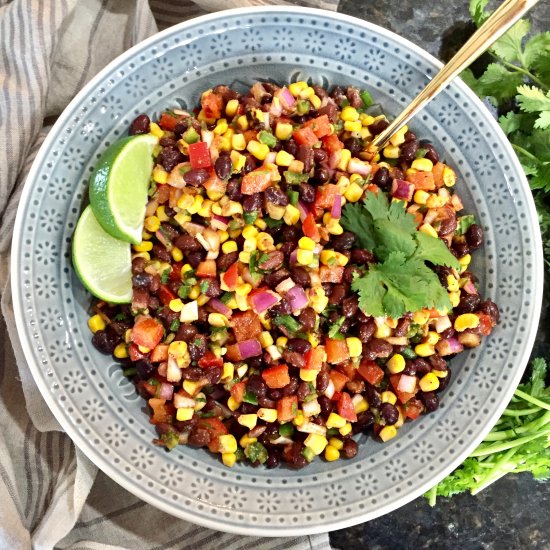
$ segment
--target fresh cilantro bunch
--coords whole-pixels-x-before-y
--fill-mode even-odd
[[[354,278],[351,288],[359,294],[359,307],[368,314],[376,317],[380,316],[401,317],[404,313],[417,311],[424,308],[451,309],[451,304],[448,295],[435,272],[427,266],[425,262],[459,269],[460,265],[442,240],[428,235],[417,230],[414,216],[406,212],[405,206],[400,200],[389,203],[385,193],[367,192],[363,204],[346,204],[343,210],[341,223],[344,228],[354,233],[359,245],[374,253],[380,263],[371,265],[364,276]]]
[[[538,480],[550,479],[550,387],[545,387],[545,379],[548,367],[544,359],[538,358],[533,361],[531,377],[527,383],[519,385],[514,396],[497,424],[465,462],[454,472],[424,495],[431,505],[435,505],[437,496],[449,497],[467,491],[476,494],[492,483],[509,473],[530,472]]]
[[[467,70],[461,75],[467,84],[482,98],[488,98],[497,109],[499,114],[499,124],[509,139],[525,171],[535,198],[543,237],[546,261],[550,266],[550,32],[530,35],[530,22],[523,19],[518,22],[492,46],[489,52],[493,60],[479,78],[475,78],[471,70]],[[480,26],[490,14],[486,9],[489,0],[470,0],[470,13],[476,25]]]

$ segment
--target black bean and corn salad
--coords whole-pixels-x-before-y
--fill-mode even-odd
[[[404,422],[438,409],[439,397],[451,378],[448,359],[466,348],[476,347],[498,322],[498,306],[479,295],[474,274],[469,271],[471,252],[482,245],[482,230],[471,215],[458,215],[464,206],[455,191],[456,175],[452,168],[441,161],[435,148],[404,127],[378,155],[369,151],[369,141],[389,124],[383,115],[373,117],[369,93],[350,87],[330,91],[298,81],[284,87],[258,82],[244,95],[220,85],[202,94],[200,106],[192,113],[174,109],[153,122],[143,113],[132,122],[130,134],[153,133],[158,139],[141,244],[132,246],[133,302],[120,307],[98,301],[89,323],[97,349],[115,356],[148,403],[159,437],[154,441],[170,450],[180,444],[207,448],[230,467],[240,460],[273,468],[283,462],[298,469],[320,456],[329,461],[358,454],[354,434],[367,431],[383,442],[393,439]]]

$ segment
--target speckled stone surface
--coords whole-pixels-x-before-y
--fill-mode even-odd
[[[345,550],[455,549],[520,550],[550,550],[550,483],[535,482],[529,474],[505,477],[475,497],[468,494],[455,496],[451,499],[439,499],[436,508],[432,509],[422,497],[392,513],[366,523],[331,533],[329,537],[334,548]],[[339,11],[370,21],[393,31],[414,42],[443,61],[448,60],[474,29],[468,14],[468,0],[436,0],[429,2],[418,0],[342,0]],[[550,30],[550,1],[542,0],[529,15],[536,31]],[[540,331],[535,353],[550,355],[549,335]],[[541,326],[548,324],[547,318],[541,322]]]

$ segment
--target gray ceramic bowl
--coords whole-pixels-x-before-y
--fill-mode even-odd
[[[485,247],[475,255],[474,267],[482,294],[501,305],[502,321],[485,343],[453,360],[453,379],[437,412],[404,427],[387,445],[364,439],[355,458],[329,463],[318,460],[304,471],[270,470],[239,465],[230,470],[204,451],[181,447],[170,453],[150,444],[155,435],[142,401],[114,362],[94,350],[86,324],[91,300],[72,271],[69,249],[72,233],[87,192],[87,180],[95,163],[106,146],[125,134],[132,119],[140,112],[158,113],[165,107],[195,105],[201,91],[221,82],[243,89],[257,79],[271,78],[282,83],[304,78],[326,86],[338,83],[366,87],[390,116],[398,113],[438,70],[440,64],[420,48],[390,32],[360,20],[323,11],[281,8],[224,11],[172,27],[126,52],[93,79],[69,105],[49,135],[35,161],[22,196],[13,241],[12,282],[18,329],[28,363],[42,394],[62,426],[86,455],[113,479],[138,496],[169,513],[212,528],[250,535],[291,535],[321,532],[362,522],[395,509],[423,493],[457,466],[490,429],[507,403],[524,370],[535,335],[541,302],[542,260],[537,218],[525,177],[504,135],[483,105],[461,81],[455,82],[412,121],[412,128],[420,137],[430,139],[458,174],[458,186],[468,212],[475,214],[485,230]]]

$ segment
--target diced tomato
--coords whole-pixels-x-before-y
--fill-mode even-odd
[[[323,144],[323,148],[330,154],[334,152],[342,150],[344,147],[344,142],[340,141],[336,134],[332,134],[323,137],[322,140]]]
[[[282,364],[267,369],[262,372],[261,375],[267,386],[271,389],[279,389],[284,387],[290,383],[290,378],[289,374],[288,365]]]
[[[305,236],[309,237],[316,242],[320,242],[320,234],[319,229],[315,223],[315,219],[312,213],[308,213],[306,217],[302,223],[302,230]]]
[[[318,138],[310,126],[305,126],[293,132],[293,137],[298,144],[313,146],[319,141]]]
[[[376,386],[383,380],[384,376],[384,372],[382,368],[377,365],[374,361],[363,359],[360,364],[358,371],[361,376],[371,385]]]
[[[356,376],[357,370],[352,361],[351,360],[339,364],[335,367],[338,371],[344,374],[351,380],[355,378]]]
[[[160,344],[155,347],[151,353],[150,358],[150,362],[160,362],[168,360],[168,350],[169,346],[166,344]]]
[[[169,280],[172,281],[181,281],[181,271],[183,266],[183,262],[174,262],[171,267],[172,267],[171,271],[169,275]]]
[[[433,167],[432,172],[433,177],[436,188],[440,188],[444,185],[443,176],[443,172],[446,166],[445,164],[441,162],[437,162]]]
[[[237,283],[239,273],[238,272],[238,262],[234,262],[225,273],[221,274],[221,279],[223,284],[231,291],[235,290]]]
[[[415,393],[399,391],[398,388],[401,374],[394,374],[389,376],[391,386],[392,386],[393,390],[397,397],[400,403],[404,404],[411,400],[415,395]]]
[[[407,181],[414,184],[416,190],[423,190],[427,191],[434,190],[436,187],[434,180],[433,172],[417,171],[417,172],[409,174],[406,176]]]
[[[192,169],[209,168],[213,165],[212,164],[209,148],[206,142],[199,141],[188,146],[188,154]]]
[[[167,112],[163,112],[159,120],[159,126],[164,130],[169,131],[173,131],[176,125],[184,116],[182,115],[174,115]]]
[[[153,415],[150,419],[150,423],[153,424],[170,423],[172,419],[175,412],[174,406],[170,403],[167,404],[165,399],[152,398],[147,402],[153,411]]]
[[[197,425],[200,428],[206,429],[210,434],[211,438],[209,444],[208,442],[208,447],[211,452],[219,452],[220,448],[219,437],[228,433],[228,431],[226,427],[221,420],[215,417],[210,418],[204,418],[200,419]]]
[[[216,277],[217,272],[216,261],[214,260],[206,260],[198,264],[196,271],[196,275],[199,277]]]
[[[298,400],[297,396],[287,396],[280,399],[277,403],[277,418],[279,423],[284,423],[288,422],[292,420],[296,417],[298,409]]]
[[[322,265],[319,270],[319,274],[321,282],[330,283],[340,283],[342,280],[344,272],[344,267],[340,266],[326,266]]]
[[[333,184],[325,184],[317,188],[315,203],[315,207],[326,209],[331,209],[334,203],[336,195],[341,194],[339,189],[337,185]]]
[[[177,297],[170,289],[170,288],[165,285],[160,285],[160,287],[158,291],[158,296],[160,301],[163,305],[168,306],[172,299],[173,300],[177,298]]]
[[[243,402],[244,395],[246,390],[246,382],[242,381],[233,385],[230,389],[230,393],[234,400],[239,404]]]
[[[228,344],[230,345],[226,345],[227,350],[225,355],[226,356],[224,357],[230,361],[241,361],[242,359],[241,353],[238,344]]]
[[[494,326],[492,317],[488,315],[483,313],[478,314],[479,320],[479,324],[476,330],[481,334],[485,336],[491,334],[492,329]]]
[[[250,195],[264,191],[271,186],[273,175],[272,171],[262,168],[246,173],[241,182],[241,194]]]
[[[356,412],[350,396],[347,392],[341,392],[339,396],[337,407],[338,414],[345,419],[351,422],[357,422],[357,417]]]
[[[317,348],[313,348],[305,354],[306,365],[305,368],[308,369],[321,370],[323,363],[325,359],[325,350],[324,346],[318,346]]]
[[[325,114],[313,119],[312,119],[304,123],[304,127],[310,127],[316,136],[319,138],[329,135],[332,131],[331,125],[327,115]]]
[[[206,118],[211,119],[217,119],[221,117],[223,105],[223,98],[221,95],[212,92],[206,93],[201,97],[201,106],[203,111]]]
[[[227,185],[227,181],[219,178],[214,174],[202,185],[211,194],[215,193],[219,193],[222,197],[225,193]]]
[[[144,316],[135,322],[135,323],[131,333],[131,341],[137,345],[147,348],[151,350],[159,344],[164,335],[164,329],[162,324],[154,318],[148,316]]]
[[[128,347],[128,352],[130,359],[134,362],[144,358],[147,354],[143,353],[139,350],[137,345],[133,343],[131,343]]]
[[[325,338],[325,349],[327,357],[327,362],[333,364],[340,363],[350,358],[348,347],[345,340],[338,340],[329,338]]]
[[[223,360],[221,357],[217,357],[212,351],[208,351],[198,360],[198,364],[201,368],[216,367],[222,368],[223,364]]]
[[[158,387],[158,385],[152,384],[148,382],[150,381],[139,381],[138,384],[138,389],[144,388],[150,396],[155,397]]]
[[[424,409],[424,405],[420,400],[412,398],[402,405],[402,408],[406,417],[412,420],[415,420],[421,414]]]
[[[169,185],[165,184],[157,184],[157,186],[156,199],[159,204],[163,204],[167,202],[169,200],[171,191],[174,188]]]
[[[350,380],[349,377],[342,373],[333,369],[329,373],[330,378],[334,385],[336,392],[341,392],[345,386],[346,383]]]
[[[262,326],[258,315],[251,310],[234,314],[232,317],[231,325],[237,342],[246,341],[244,340],[254,339],[258,337],[262,331]]]

